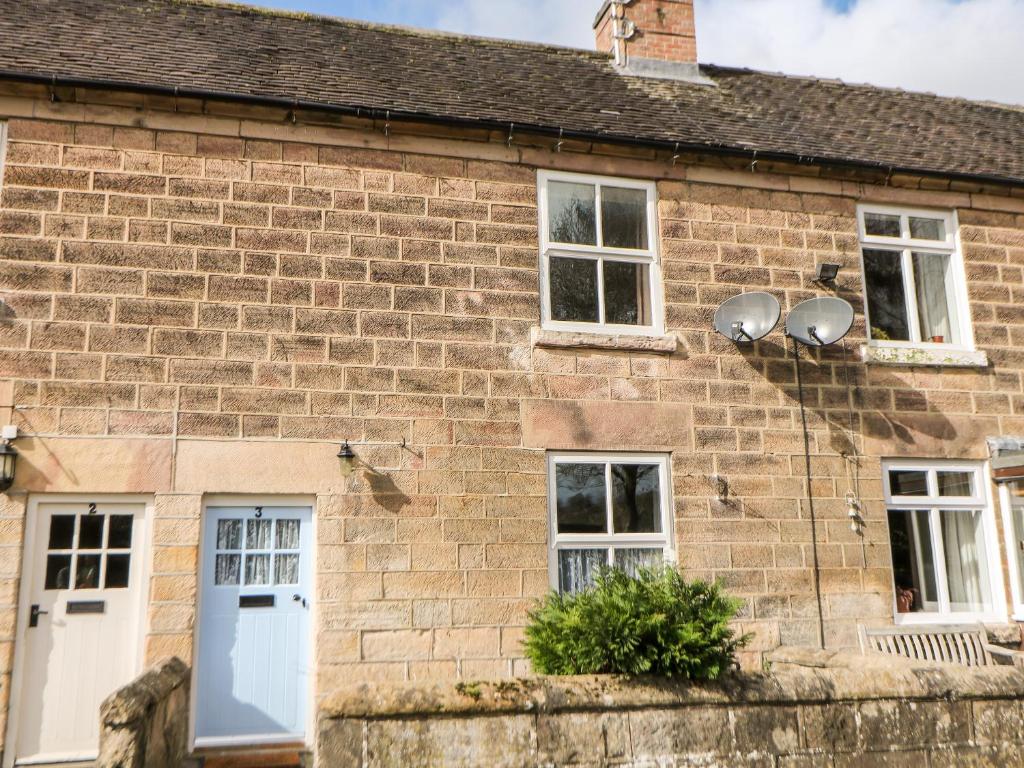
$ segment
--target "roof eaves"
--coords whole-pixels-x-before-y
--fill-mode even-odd
[[[234,92],[205,90],[187,86],[170,86],[141,83],[0,70],[0,81],[20,82],[57,87],[67,87],[141,93],[164,96],[277,107],[282,109],[317,111],[371,119],[384,119],[465,127],[488,128],[538,134],[546,136],[653,148],[674,151],[707,152],[745,158],[794,162],[800,165],[830,165],[886,171],[888,175],[901,174],[1008,185],[1024,185],[1024,178],[964,172],[946,172],[933,169],[898,166],[883,162],[819,154],[815,155],[764,149],[748,142],[687,142],[600,131],[567,130],[558,126],[507,121],[488,118],[472,118],[359,105],[308,101],[281,97]],[[201,2],[205,0],[175,0],[175,2]]]

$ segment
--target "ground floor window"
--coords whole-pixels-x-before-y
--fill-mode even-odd
[[[905,623],[935,620],[976,620],[995,614],[999,556],[994,537],[994,522],[981,464],[894,461],[884,464],[884,482],[893,566],[896,620]]]
[[[576,592],[589,586],[598,570],[604,566],[619,567],[631,573],[642,567],[655,566],[671,559],[672,498],[668,470],[668,456],[661,454],[550,453],[549,457],[550,571],[552,587],[564,592]]]
[[[1013,481],[1002,485],[1004,509],[1004,523],[1011,573],[1011,584],[1013,596],[1015,618],[1019,620],[1024,616],[1024,480]]]

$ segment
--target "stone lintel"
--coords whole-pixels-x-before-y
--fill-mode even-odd
[[[690,450],[692,442],[691,431],[692,415],[690,406],[674,403],[642,403],[628,402],[529,400],[522,404],[523,447],[553,450]]]

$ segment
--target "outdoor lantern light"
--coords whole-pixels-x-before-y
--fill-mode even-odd
[[[356,466],[356,456],[346,439],[337,455],[341,462],[341,473],[343,477],[348,477],[352,475]]]
[[[337,455],[341,463],[341,472],[342,476],[347,478],[353,474],[359,462],[358,458],[354,452],[348,440],[346,438]],[[403,436],[400,441],[383,443],[361,442],[356,444],[360,446],[394,446],[403,449],[407,447],[406,439]]]
[[[841,268],[841,265],[832,263],[822,263],[817,265],[815,276],[815,282],[827,283],[835,281]]]
[[[18,455],[17,451],[10,443],[10,441],[5,439],[0,445],[0,491],[7,491],[12,485],[14,480],[16,460]]]

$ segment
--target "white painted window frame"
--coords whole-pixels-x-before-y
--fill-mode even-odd
[[[932,530],[931,543],[936,565],[936,580],[940,609],[932,612],[901,613],[897,610],[894,567],[892,575],[893,590],[892,607],[895,625],[962,624],[976,624],[980,622],[1006,622],[1006,604],[992,496],[990,492],[991,482],[986,462],[935,460],[894,459],[882,461],[883,490],[886,510],[927,509]],[[992,604],[989,611],[955,612],[948,610],[948,587],[944,561],[944,550],[939,516],[943,510],[974,510],[981,509],[983,533],[987,557],[984,576],[988,579]],[[890,486],[889,470],[918,470],[928,472],[929,496],[892,496]],[[936,471],[951,471],[970,472],[974,474],[975,495],[971,497],[938,497]]]
[[[676,552],[673,544],[674,518],[670,455],[665,453],[549,451],[547,456],[549,528],[549,583],[554,590],[558,591],[558,552],[563,549],[609,549],[610,563],[616,547],[630,548],[644,547],[661,549],[664,564],[676,563]],[[557,488],[555,472],[557,465],[574,463],[605,464],[606,498],[605,502],[610,531],[612,510],[611,501],[612,485],[610,477],[610,464],[655,464],[659,466],[659,483],[662,532],[656,533],[559,534],[557,522]]]
[[[660,256],[659,252],[660,232],[658,222],[656,182],[645,180],[551,171],[538,171],[539,234],[541,250],[541,286],[542,328],[549,330],[582,333],[645,336],[659,336],[664,334],[664,307]],[[604,280],[602,264],[605,259],[643,264],[649,266],[651,326],[561,321],[551,320],[550,280],[549,276],[550,260],[552,256],[589,259],[597,262],[598,296],[600,317],[604,314]],[[557,243],[551,243],[548,216],[548,186],[551,181],[594,185],[597,243],[602,242],[601,185],[645,191],[647,196],[646,206],[648,237],[648,248],[643,250]]]
[[[1024,621],[1024,585],[1022,581],[1021,566],[1024,559],[1024,554],[1020,551],[1015,533],[1014,516],[1014,509],[1019,508],[1024,510],[1024,498],[1015,498],[1011,492],[1011,485],[1018,484],[1024,487],[1024,480],[1018,481],[1004,482],[999,484],[999,493],[1005,543],[1007,554],[1007,566],[1009,570],[1009,577],[1012,606],[1012,618],[1017,621]]]
[[[857,216],[865,320],[868,346],[881,349],[921,349],[933,351],[951,351],[972,352],[976,350],[972,326],[965,268],[963,259],[957,214],[955,210],[940,210],[869,204],[858,205]],[[863,249],[875,247],[901,253],[904,289],[911,341],[877,340],[872,337]],[[915,285],[913,281],[912,252],[950,255],[950,269],[953,281],[953,297],[961,343],[938,343],[922,340]],[[901,216],[902,238],[893,238],[866,234],[865,217],[867,213]],[[921,240],[910,237],[908,220],[912,217],[944,220],[946,241]]]

